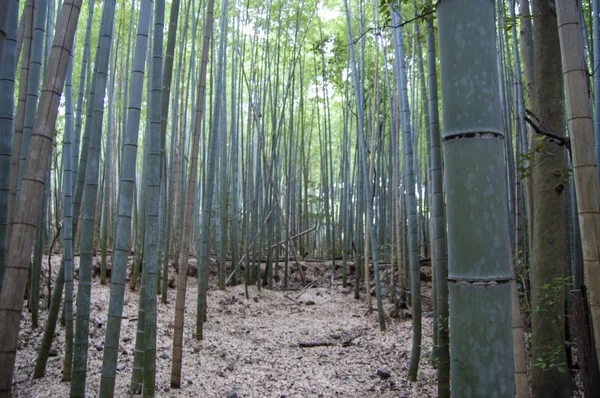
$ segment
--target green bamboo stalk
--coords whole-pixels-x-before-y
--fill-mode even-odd
[[[32,43],[34,28],[36,9],[36,2],[33,0],[27,0],[21,17],[21,21],[20,25],[23,27],[20,42],[17,38],[17,55],[14,62],[18,63],[20,52],[22,50],[23,56],[21,63],[19,78],[19,87],[18,100],[14,123],[14,133],[12,146],[8,206],[8,226],[6,239],[8,244],[11,239],[16,203],[16,195],[19,170],[19,162],[22,143],[23,132],[27,95],[30,67],[30,63],[32,52]]]
[[[426,18],[427,49],[427,61],[429,92],[430,133],[431,156],[432,212],[431,216],[433,220],[433,251],[435,255],[435,262],[436,284],[437,316],[434,320],[435,327],[434,331],[437,335],[437,359],[438,397],[450,397],[450,371],[448,315],[448,278],[445,206],[444,201],[442,159],[439,125],[437,72],[436,65],[436,48],[432,18]]]
[[[410,381],[416,381],[417,377],[420,358],[422,329],[421,322],[421,291],[419,261],[418,256],[417,215],[415,192],[415,182],[420,188],[419,179],[415,177],[413,143],[408,104],[406,69],[404,58],[404,51],[402,39],[402,30],[399,6],[397,3],[391,10],[392,22],[395,27],[393,32],[396,75],[399,82],[398,96],[403,134],[404,138],[402,143],[404,163],[404,183],[406,194],[406,207],[408,218],[407,228],[408,232],[408,239],[407,244],[409,256],[409,262],[411,286],[412,325],[413,331],[411,358],[408,376]]]
[[[144,354],[143,397],[154,397],[156,381],[156,324],[157,320],[156,305],[156,289],[159,258],[160,254],[159,243],[159,214],[160,196],[161,134],[161,109],[163,49],[163,37],[165,6],[165,0],[155,0],[153,49],[151,106],[150,111],[150,133],[148,137],[148,167],[146,201],[144,252],[144,271],[146,275],[143,298],[144,302],[144,331],[145,335]]]
[[[348,39],[355,93],[356,104],[358,117],[357,121],[358,143],[361,169],[363,176],[364,195],[366,196],[367,217],[370,228],[369,231],[369,237],[372,248],[372,252],[377,306],[380,330],[385,331],[386,327],[381,294],[381,287],[380,280],[378,251],[376,236],[376,232],[374,222],[372,200],[371,192],[368,180],[367,159],[366,160],[367,152],[364,131],[363,120],[364,122],[363,109],[364,105],[363,90],[359,84],[356,62],[354,54],[354,41],[351,27],[349,10],[347,0],[344,0],[346,15],[346,19],[348,30]],[[369,290],[369,286],[366,286],[366,294],[370,294]]]
[[[67,71],[65,86],[65,126],[63,142],[63,163],[64,171],[63,175],[64,181],[64,240],[63,244],[64,248],[63,257],[55,282],[42,343],[35,366],[33,378],[39,378],[44,376],[48,358],[57,323],[62,295],[68,270],[70,272],[71,284],[71,292],[70,296],[65,293],[65,313],[70,308],[71,329],[66,328],[65,361],[65,368],[63,372],[63,380],[68,370],[69,380],[71,368],[66,366],[67,361],[71,362],[72,346],[72,270],[73,264],[71,220],[72,216],[71,162],[72,133],[73,129],[72,96],[72,54]],[[71,344],[67,344],[70,338]],[[69,296],[71,301],[67,302]]]
[[[190,171],[188,178],[188,189],[185,206],[184,233],[188,238],[182,240],[181,258],[177,288],[176,306],[174,327],[173,348],[173,356],[171,378],[171,387],[180,388],[182,357],[183,329],[188,260],[189,250],[189,241],[194,201],[195,184],[198,165],[198,152],[202,118],[204,110],[208,56],[213,27],[213,20],[214,0],[208,0],[204,29],[200,76],[198,80],[197,102],[191,156]],[[199,263],[198,268],[198,284],[204,283],[205,278]]]
[[[437,4],[438,36],[440,53],[444,142],[445,146],[444,156],[447,196],[450,326],[451,391],[453,395],[492,396],[512,397],[515,392],[511,322],[511,286],[510,247],[508,242],[504,146],[498,89],[494,21],[494,3],[471,0],[447,0]],[[469,313],[468,318],[459,314]]]
[[[9,7],[9,14],[4,49],[3,61],[0,65],[0,92],[5,93],[0,99],[0,171],[0,215],[0,288],[1,290],[6,264],[8,231],[9,209],[10,173],[13,141],[13,134],[14,120],[13,116],[14,106],[14,97],[17,61],[16,56],[18,9],[19,4],[17,0],[11,0]]]
[[[100,387],[100,397],[112,397],[114,393],[119,341],[129,247],[131,232],[132,211],[136,177],[135,169],[137,154],[138,135],[145,61],[145,54],[147,50],[148,32],[152,7],[152,0],[147,0],[141,4],[138,16],[138,23],[131,77],[131,84],[129,88],[126,129],[123,139],[123,147],[122,164],[117,207],[116,230],[111,278],[111,288],[104,348]]]
[[[73,211],[73,182],[75,178],[74,171],[75,169],[73,161],[73,112],[72,77],[73,60],[72,55],[68,69],[65,86],[65,129],[63,147],[63,165],[64,169],[63,178],[64,189],[63,190],[64,198],[63,203],[64,210],[63,260],[60,265],[64,268],[64,292],[65,342],[65,352],[62,381],[71,381],[72,369],[73,339],[73,233],[72,225]],[[58,287],[58,282],[55,285],[55,294]]]
[[[101,215],[101,252],[100,275],[100,280],[101,284],[106,285],[107,281],[107,254],[109,235],[109,227],[112,223],[111,219],[110,202],[110,191],[112,191],[112,161],[114,126],[114,110],[113,106],[114,102],[114,94],[116,70],[116,45],[111,52],[112,65],[110,72],[110,82],[108,92],[108,108],[107,129],[106,134],[107,136],[106,145],[104,167],[104,184]]]
[[[47,7],[47,0],[38,0],[35,18],[35,27],[31,49],[31,56],[27,86],[27,97],[25,107],[22,138],[18,170],[18,176],[16,192],[18,202],[22,183],[24,168],[28,153],[30,141],[35,121],[38,102],[41,68],[43,60],[44,37]]]
[[[93,256],[94,229],[97,197],[101,139],[104,108],[104,96],[106,88],[108,65],[111,46],[114,18],[115,0],[109,0],[104,3],[102,19],[102,27],[99,40],[99,49],[97,53],[97,74],[91,126],[88,162],[90,167],[86,167],[85,185],[83,192],[83,208],[80,245],[80,266],[77,302],[77,309],[73,364],[73,374],[70,391],[71,397],[83,397],[85,393],[85,388],[87,372],[87,356],[91,289],[91,272]]]

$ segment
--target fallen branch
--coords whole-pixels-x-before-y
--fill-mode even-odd
[[[292,301],[294,304],[298,305],[302,304],[301,303],[297,301],[297,300],[293,298],[288,296],[289,295],[284,294],[284,297]]]
[[[303,261],[307,263],[324,263],[329,260],[324,259],[314,258],[304,258]]]
[[[12,384],[14,386],[25,382],[29,380],[27,377],[19,380],[17,380],[13,381]]]
[[[313,281],[311,282],[303,288],[302,292],[295,297],[296,301],[300,297],[309,289],[313,287],[317,282],[315,281]]]
[[[361,331],[361,332],[353,336],[344,336],[342,343],[342,347],[346,347],[351,345],[352,343],[352,341],[361,336],[364,334],[364,331]]]
[[[317,228],[317,226],[316,226],[314,227],[313,227],[300,233],[289,238],[290,241],[294,240],[311,232]],[[274,244],[270,247],[273,248],[274,248],[278,246],[279,245],[283,246],[286,242],[288,240],[283,240],[276,244]]]
[[[323,341],[311,341],[307,342],[299,342],[298,345],[300,347],[307,348],[325,346],[329,346],[330,344],[329,342]]]

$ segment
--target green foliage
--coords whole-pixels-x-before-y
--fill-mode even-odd
[[[532,359],[531,366],[539,367],[545,371],[556,369],[560,373],[566,373],[566,363],[560,359],[564,348],[562,345],[548,345],[543,347],[542,353],[537,357]],[[565,347],[573,343],[565,341]]]
[[[534,142],[538,142],[534,148],[528,152],[520,152],[517,162],[517,170],[518,176],[522,181],[531,176],[532,168],[544,158],[538,159],[532,163],[532,151],[545,157],[558,155],[556,151],[550,151],[544,148],[548,138],[540,134],[534,138]],[[560,176],[557,180],[556,186],[562,185],[563,187],[567,185],[573,173],[573,168],[562,168]]]
[[[569,167],[568,167],[561,169],[561,174],[559,184],[564,186],[568,185],[571,180],[571,178],[573,174],[573,169]]]
[[[540,298],[540,304],[533,309],[533,313],[541,313],[552,317],[562,336],[564,336],[563,329],[561,325],[563,318],[562,314],[551,313],[550,309],[564,300],[564,294],[573,287],[572,276],[554,278],[552,282],[541,286],[543,294]],[[563,373],[567,370],[565,361],[561,359],[564,349],[573,343],[562,338],[563,341],[550,344],[540,347],[540,353],[537,357],[533,358],[531,365],[539,367],[545,371],[554,370]]]
[[[514,19],[509,16],[505,16],[504,19],[505,23],[502,26],[503,29],[507,32],[511,32],[511,31],[513,27],[516,23],[516,18]]]
[[[438,348],[439,348],[439,345],[431,343],[425,343],[420,345],[421,351],[421,357],[426,360],[429,361],[434,368],[437,368],[439,361],[436,355],[434,354],[436,353]]]
[[[533,310],[537,313],[548,312],[548,308],[558,303],[562,298],[564,293],[573,287],[572,276],[565,277],[554,278],[551,284],[546,284],[541,286],[545,293],[540,299],[540,304]],[[561,315],[557,314],[556,316],[559,321],[561,319]]]
[[[448,328],[449,322],[449,317],[445,317],[439,316],[437,318],[437,330],[439,331],[443,331],[449,333],[449,326]]]
[[[530,305],[530,298],[526,290],[524,285],[529,279],[529,268],[526,260],[526,256],[522,250],[521,250],[515,255],[514,262],[516,272],[517,284],[517,291],[519,299],[520,308],[521,314],[528,317],[531,312]]]
[[[524,180],[529,177],[531,176],[531,169],[529,165],[530,160],[531,162],[531,157],[530,153],[525,153],[521,152],[519,153],[519,157],[517,160],[517,171],[519,179]]]

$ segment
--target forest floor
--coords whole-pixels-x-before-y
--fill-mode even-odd
[[[182,389],[170,389],[175,289],[168,289],[168,304],[157,304],[157,397],[235,397],[258,397],[436,397],[436,376],[429,357],[432,341],[432,318],[425,307],[421,363],[417,382],[409,382],[407,375],[410,357],[412,332],[409,312],[404,310],[404,319],[387,319],[387,332],[380,333],[376,311],[369,311],[362,292],[360,300],[355,300],[351,287],[344,289],[339,280],[331,285],[331,262],[305,263],[308,282],[316,282],[310,287],[297,281],[286,291],[249,286],[249,298],[245,297],[243,284],[217,291],[215,276],[211,275],[208,294],[208,319],[204,326],[204,338],[201,342],[194,338],[197,278],[188,277],[186,301],[182,373]],[[43,298],[40,307],[40,326],[33,330],[27,309],[23,309],[13,389],[13,397],[69,397],[69,384],[61,382],[64,347],[64,327],[58,325],[53,345],[53,356],[49,358],[45,378],[31,379],[47,315],[46,302]],[[95,276],[92,286],[86,397],[98,396],[110,286],[103,286]],[[115,396],[127,397],[132,371],[139,293],[126,289]],[[327,343],[327,346],[299,347],[306,343]],[[54,273],[58,269],[60,254],[52,261]],[[430,282],[423,285],[423,294],[429,296]],[[385,309],[388,316],[394,307],[386,300]]]

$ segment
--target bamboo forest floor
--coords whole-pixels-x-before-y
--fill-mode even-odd
[[[432,346],[432,319],[426,315],[423,319],[423,350],[418,382],[409,382],[407,377],[412,337],[410,315],[401,320],[387,317],[387,333],[379,331],[376,311],[368,312],[363,293],[360,300],[355,300],[351,288],[343,289],[339,280],[331,286],[331,262],[305,263],[308,281],[317,281],[309,289],[297,279],[288,291],[249,288],[250,298],[245,298],[243,284],[217,291],[215,274],[211,275],[208,296],[208,319],[204,327],[204,341],[194,340],[197,279],[189,276],[186,300],[182,379],[182,389],[170,389],[175,289],[168,289],[168,304],[158,303],[157,358],[157,397],[227,397],[234,389],[240,397],[432,397],[436,395],[436,376],[428,355]],[[31,380],[47,314],[45,297],[40,304],[40,326],[32,331],[30,315],[23,309],[13,389],[13,397],[69,397],[69,384],[61,382],[64,345],[64,327],[58,326],[44,379]],[[92,289],[86,396],[98,396],[110,286],[101,286],[98,277],[94,277]],[[132,370],[139,292],[126,290],[115,396],[126,398]],[[53,272],[58,269],[60,255],[54,255]],[[430,283],[424,283],[423,294],[429,296]],[[393,308],[386,299],[385,309],[388,316]],[[329,345],[323,346],[300,347],[325,343]],[[381,371],[388,371],[391,376],[381,375]]]

